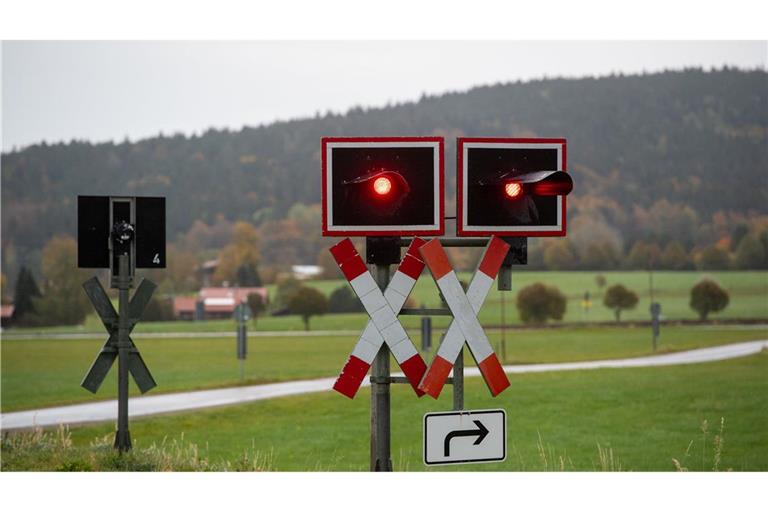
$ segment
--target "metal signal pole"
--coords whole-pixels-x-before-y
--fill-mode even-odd
[[[383,343],[374,360],[371,370],[371,426],[370,471],[392,471],[392,464],[390,456],[391,446],[390,413],[390,359],[389,348]],[[390,279],[390,269],[388,264],[376,264],[376,282],[383,292],[386,288]]]
[[[117,429],[114,445],[122,454],[132,448],[128,424],[128,359],[131,346],[128,336],[129,332],[129,291],[131,284],[129,269],[128,255],[124,254],[118,256],[118,274],[117,285],[119,293],[118,338],[118,412]]]

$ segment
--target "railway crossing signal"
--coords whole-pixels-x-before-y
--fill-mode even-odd
[[[82,285],[109,335],[107,340],[82,381],[81,386],[91,392],[96,393],[118,355],[118,327],[119,319],[111,301],[97,278],[93,276]],[[141,392],[145,393],[157,385],[134,343],[129,337],[128,369]],[[153,293],[156,288],[155,284],[145,279],[139,285],[128,307],[129,316],[128,333],[132,331],[150,300]]]
[[[444,140],[440,137],[330,137],[322,139],[322,192],[323,236],[441,235],[444,230],[444,196],[443,192],[444,166],[443,154]]]
[[[418,238],[414,239],[391,281],[383,293],[366,267],[362,259],[355,249],[350,239],[347,238],[330,249],[331,253],[371,318],[360,337],[334,386],[335,390],[350,398],[354,397],[382,345],[386,343],[398,363],[418,396],[424,394],[418,387],[426,369],[426,365],[407,333],[398,320],[397,316],[425,266],[417,251],[425,242]]]
[[[458,236],[486,236],[495,234],[501,236],[564,236],[566,232],[565,212],[566,206],[565,196],[572,190],[573,181],[566,171],[566,140],[561,139],[459,138],[457,142],[457,232]]]
[[[118,289],[118,313],[114,309],[109,298],[96,277],[84,282],[83,287],[109,334],[109,338],[91,366],[80,386],[96,393],[116,358],[118,359],[118,406],[117,425],[114,446],[120,453],[130,450],[132,445],[128,424],[128,374],[132,374],[142,394],[155,387],[156,383],[130,337],[130,333],[140,318],[157,285],[144,278],[139,285],[133,298],[129,301],[129,291],[133,284],[135,268],[165,268],[165,198],[156,197],[78,196],[78,266],[89,268],[110,268],[110,287]]]
[[[509,245],[499,238],[494,236],[490,240],[477,269],[465,293],[455,273],[452,269],[438,238],[421,247],[421,253],[448,305],[454,317],[439,347],[436,355],[419,386],[420,390],[437,399],[466,340],[492,396],[496,396],[510,385],[507,377],[496,355],[476,317],[490,289],[507,253]]]
[[[111,282],[114,289],[118,269],[118,254],[127,254],[129,262],[129,276],[133,277],[135,268],[166,268],[165,225],[165,197],[83,196],[78,196],[78,268],[109,268],[112,278]]]
[[[366,236],[366,262],[361,258],[348,238],[331,248],[331,253],[371,317],[337,379],[333,389],[352,399],[371,369],[371,471],[390,471],[390,383],[409,383],[420,397],[425,393],[437,399],[446,382],[453,384],[455,412],[425,415],[425,464],[502,461],[506,454],[506,425],[504,411],[463,411],[463,347],[466,340],[493,397],[511,385],[476,315],[498,275],[498,290],[511,290],[511,265],[527,263],[527,236],[565,236],[566,196],[574,186],[566,170],[566,141],[562,139],[457,139],[457,238],[423,240],[417,237],[444,235],[443,139],[439,137],[331,137],[322,139],[322,236]],[[401,314],[425,315],[448,314],[454,317],[428,369],[397,317]],[[446,301],[448,309],[402,308],[426,264]],[[442,246],[487,248],[465,294]],[[405,374],[405,378],[389,375],[390,350]],[[399,264],[391,282],[389,275],[391,264]],[[375,265],[376,279],[369,272],[366,263]],[[402,261],[399,249],[410,245]],[[428,323],[422,321],[422,330],[428,333]],[[489,237],[487,241],[465,237]]]

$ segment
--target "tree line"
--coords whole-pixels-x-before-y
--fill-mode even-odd
[[[260,264],[265,272],[284,270],[289,264],[317,262],[330,242],[319,237],[320,137],[338,135],[445,135],[447,170],[455,158],[454,139],[458,136],[559,136],[568,138],[568,166],[577,184],[568,200],[569,246],[535,243],[550,252],[548,269],[568,261],[580,268],[613,265],[622,269],[638,241],[657,246],[662,257],[693,269],[713,264],[736,268],[764,268],[754,239],[762,240],[766,221],[768,154],[765,150],[768,131],[768,72],[725,69],[710,71],[692,69],[651,74],[574,79],[548,79],[478,87],[465,92],[421,97],[418,101],[367,109],[361,108],[239,130],[210,130],[195,136],[163,135],[139,141],[44,143],[2,154],[2,270],[13,284],[22,264],[41,277],[44,246],[57,235],[75,236],[77,194],[167,196],[169,240],[177,251],[175,258],[214,259],[230,241],[236,222],[252,223],[260,237]],[[446,173],[449,212],[455,197],[455,176]],[[748,235],[748,241],[740,250],[736,239]]]

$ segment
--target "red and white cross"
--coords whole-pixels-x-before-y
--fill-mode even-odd
[[[420,251],[454,317],[434,359],[419,386],[421,390],[434,398],[438,397],[465,341],[465,339],[492,395],[496,396],[510,385],[509,381],[481,325],[476,316],[491,288],[510,246],[500,238],[493,235],[490,241],[468,288],[466,295],[438,238],[421,246]]]
[[[347,238],[329,249],[331,253],[371,318],[332,388],[350,398],[354,397],[382,344],[386,343],[416,393],[420,397],[425,393],[418,388],[427,366],[398,320],[397,316],[425,266],[418,251],[425,241],[415,237],[383,294],[349,238]]]

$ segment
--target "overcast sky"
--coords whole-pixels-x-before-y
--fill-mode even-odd
[[[545,77],[603,75],[613,72],[635,73],[695,66],[708,68],[726,65],[766,69],[768,48],[765,42],[359,42],[272,42],[2,42],[2,147],[4,151],[45,140],[51,142],[85,139],[93,141],[140,139],[162,133],[198,133],[210,127],[237,129],[249,125],[309,116],[329,110],[340,112],[356,105],[372,106],[417,99],[421,94],[468,89],[477,85]]]

